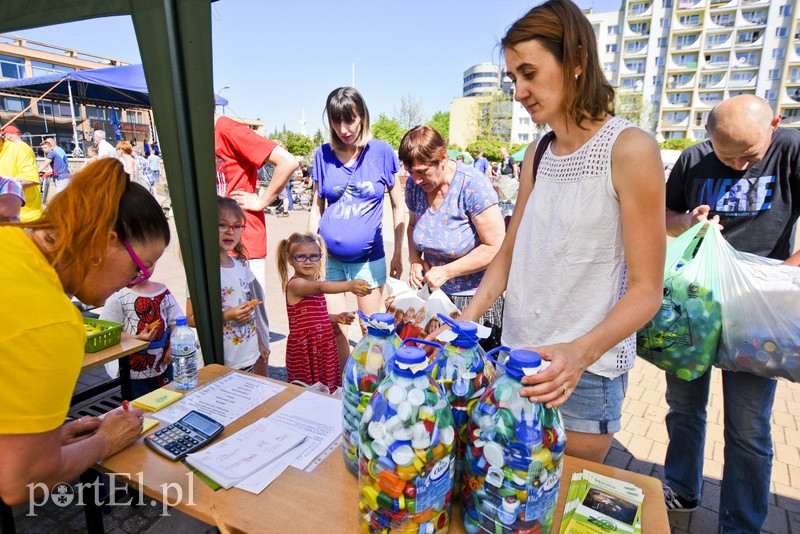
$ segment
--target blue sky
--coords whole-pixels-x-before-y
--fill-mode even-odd
[[[351,84],[352,67],[355,63],[355,84],[365,97],[371,116],[377,118],[380,113],[392,114],[404,95],[411,95],[420,102],[428,119],[435,111],[447,111],[453,97],[461,96],[463,70],[477,63],[502,61],[497,43],[507,27],[538,2],[511,0],[492,2],[472,0],[415,0],[393,1],[355,0],[333,2],[301,0],[288,1],[221,0],[212,4],[212,28],[215,91],[231,86],[220,93],[231,102],[226,113],[264,120],[268,132],[283,128],[299,132],[301,114],[304,109],[309,136],[322,126],[322,115],[326,96],[333,88]],[[9,33],[30,39],[133,62],[140,61],[132,24],[128,17],[115,17]],[[618,10],[621,0],[594,0],[595,12]],[[592,0],[577,0],[582,8],[592,7]]]

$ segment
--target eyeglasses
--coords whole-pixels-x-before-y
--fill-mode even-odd
[[[120,237],[120,241],[122,242],[130,256],[138,268],[138,270],[132,281],[128,284],[128,288],[139,284],[150,278],[152,274],[133,250],[129,243]]]
[[[321,261],[322,254],[312,254],[308,255],[302,254],[294,255],[292,257],[295,261],[299,263],[303,263],[309,261],[315,263]]]
[[[246,225],[242,224],[229,225],[224,223],[219,223],[218,226],[220,232],[226,232],[229,230],[235,232],[244,230]]]

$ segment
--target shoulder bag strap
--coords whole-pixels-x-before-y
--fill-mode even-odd
[[[555,137],[555,133],[551,130],[544,135],[537,146],[533,162],[533,178],[534,182],[535,182],[539,165],[547,148],[552,141]]]

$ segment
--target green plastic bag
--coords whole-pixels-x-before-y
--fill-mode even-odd
[[[673,240],[667,247],[664,280],[664,297],[660,310],[637,334],[637,355],[669,373],[684,380],[691,381],[705,373],[716,359],[722,324],[719,297],[720,280],[717,262],[721,238],[719,232],[710,231],[701,236],[701,232],[708,223],[700,222]]]

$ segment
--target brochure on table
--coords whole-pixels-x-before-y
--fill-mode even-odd
[[[230,372],[215,380],[204,385],[195,391],[185,394],[181,400],[159,411],[153,413],[152,415],[168,425],[177,421],[194,409],[226,426],[230,424],[285,389],[285,387],[259,377],[235,372]]]
[[[611,531],[637,534],[641,532],[641,518],[644,495],[642,490],[633,484],[585,470],[583,472],[573,474],[569,487],[559,534],[604,534]]]

